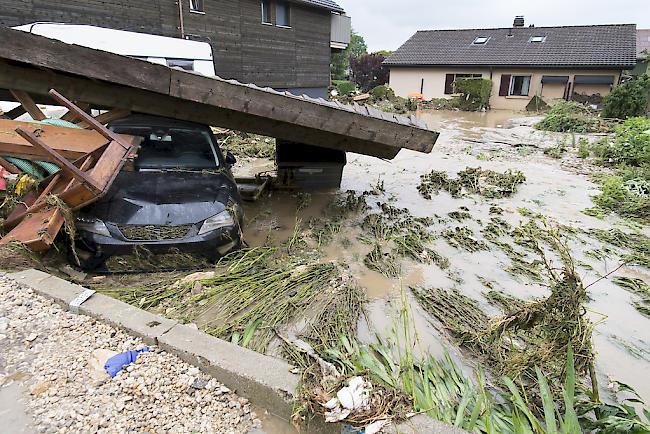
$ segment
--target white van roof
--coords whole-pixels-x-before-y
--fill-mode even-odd
[[[154,57],[172,59],[213,60],[212,49],[208,43],[120,30],[111,29],[87,25],[80,25],[60,23],[50,23],[39,22],[15,27],[15,29],[24,31],[69,43],[131,57]]]

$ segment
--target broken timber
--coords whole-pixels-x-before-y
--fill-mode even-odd
[[[370,107],[353,106],[286,93],[219,78],[212,78],[139,60],[78,46],[7,28],[0,28],[0,89],[12,89],[29,93],[40,103],[52,102],[47,96],[48,89],[55,88],[74,100],[89,103],[95,108],[113,108],[191,121],[274,137],[292,142],[302,143],[385,158],[394,158],[402,148],[429,153],[439,135],[413,116],[407,117],[385,113]],[[0,99],[14,100],[9,92],[3,92]]]
[[[1,121],[6,128],[13,126],[16,135],[29,144],[29,155],[54,162],[60,167],[60,171],[43,180],[39,185],[37,190],[27,194],[8,217],[3,226],[11,231],[0,240],[0,245],[18,241],[34,251],[41,252],[49,249],[65,221],[63,210],[47,202],[49,196],[54,195],[72,210],[77,210],[99,199],[105,194],[130,155],[137,149],[140,138],[116,134],[106,128],[94,118],[52,89],[48,95],[59,104],[68,108],[69,112],[95,131],[60,127],[51,127],[41,124],[13,121]],[[0,141],[0,154],[18,156],[24,155],[26,146],[18,142],[12,135],[12,140]],[[55,138],[61,150],[65,150],[65,142],[84,150],[75,161],[71,161],[54,148]],[[29,95],[23,94],[20,102],[30,107],[33,103]],[[35,103],[32,108],[24,107],[28,112],[36,107]],[[16,147],[17,142],[23,149]]]

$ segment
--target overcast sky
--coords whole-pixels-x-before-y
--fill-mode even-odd
[[[535,1],[525,0],[512,1],[504,0],[483,1],[476,0],[444,1],[436,0],[336,0],[351,17],[354,29],[364,37],[371,52],[384,49],[395,50],[417,30],[434,29],[507,27],[511,25],[515,15],[524,15],[526,23],[540,26],[627,23],[636,23],[639,28],[650,28],[650,0],[539,0]]]

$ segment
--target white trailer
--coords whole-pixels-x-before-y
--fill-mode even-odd
[[[216,76],[212,48],[210,43],[161,36],[92,26],[60,23],[37,22],[16,27],[15,29],[58,40],[63,42],[113,53],[172,67],[179,67],[185,70],[197,72],[207,76]]]

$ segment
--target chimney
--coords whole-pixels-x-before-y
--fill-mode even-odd
[[[525,25],[525,23],[524,16],[516,16],[513,23],[513,27],[524,27]]]

